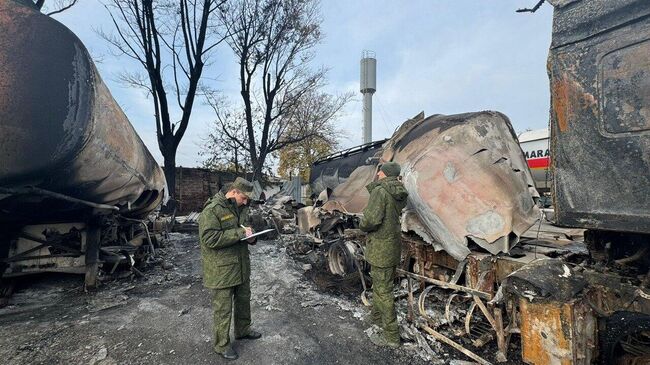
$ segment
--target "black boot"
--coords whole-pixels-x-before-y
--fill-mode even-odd
[[[234,360],[238,359],[238,355],[237,353],[232,347],[228,347],[224,352],[220,353],[223,358],[230,360]]]
[[[246,339],[255,340],[261,338],[262,334],[259,332],[252,330],[250,330],[247,335],[236,337],[236,339]]]

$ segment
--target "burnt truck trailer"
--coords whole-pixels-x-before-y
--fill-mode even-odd
[[[85,273],[87,286],[95,285],[98,267],[102,263],[118,264],[123,261],[130,261],[138,245],[150,240],[140,220],[161,204],[166,190],[164,174],[104,84],[88,52],[80,40],[67,28],[53,19],[38,12],[29,1],[0,0],[0,273],[7,277],[46,271],[56,271]]]

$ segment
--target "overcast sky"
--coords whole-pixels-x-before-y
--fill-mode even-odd
[[[546,128],[548,123],[549,95],[546,61],[550,42],[552,7],[545,3],[536,13],[515,13],[517,8],[534,6],[534,0],[321,0],[324,39],[317,52],[313,67],[324,66],[330,69],[327,90],[332,93],[355,91],[357,96],[348,106],[338,123],[348,136],[341,145],[351,147],[361,143],[361,95],[359,91],[359,62],[363,50],[375,51],[377,59],[377,90],[373,98],[373,140],[387,138],[404,121],[422,111],[426,114],[450,114],[483,110],[495,110],[505,113],[511,120],[516,131]],[[134,66],[125,59],[116,58],[109,51],[107,44],[94,33],[93,29],[100,28],[110,31],[112,26],[105,9],[98,0],[80,0],[76,6],[54,17],[66,25],[81,38],[95,59],[100,61],[97,65],[102,77],[140,135],[158,161],[163,162],[156,141],[152,102],[139,90],[126,88],[116,81],[118,72]],[[200,166],[201,158],[198,154],[202,138],[208,133],[213,119],[211,109],[200,103],[195,109],[186,134],[178,149],[177,164],[183,166]],[[205,73],[224,94],[237,98],[238,74],[230,50],[224,45],[214,56],[214,63]]]

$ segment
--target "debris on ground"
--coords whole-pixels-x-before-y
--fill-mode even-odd
[[[212,318],[210,291],[202,287],[199,246],[197,234],[171,233],[165,245],[157,251],[159,258],[175,263],[171,271],[154,264],[144,270],[144,276],[102,282],[96,292],[84,293],[79,285],[80,277],[67,275],[49,275],[18,283],[15,295],[9,299],[8,307],[0,309],[0,357],[7,364],[92,363],[97,364],[145,364],[212,363],[220,361],[211,346]],[[290,256],[284,241],[261,241],[251,248],[252,315],[255,327],[265,335],[259,341],[235,341],[235,349],[240,353],[240,363],[255,363],[264,358],[266,364],[325,364],[350,363],[361,364],[394,363],[425,364],[416,354],[415,348],[407,346],[397,350],[375,347],[365,335],[367,311],[355,298],[321,291],[306,275],[300,262]],[[304,302],[318,305],[300,306]]]
[[[299,234],[281,236],[279,241],[286,249],[287,254],[291,256],[298,266],[307,261],[312,265],[312,269],[303,273],[312,282],[320,292],[328,294],[325,298],[319,297],[301,301],[300,305],[304,307],[316,308],[327,303],[334,303],[342,309],[351,311],[353,317],[367,323],[370,309],[365,307],[360,299],[363,289],[358,273],[354,273],[343,276],[332,274],[326,261],[327,244],[306,245],[311,249],[305,250],[305,242],[310,242],[309,238]],[[464,361],[465,356],[448,346],[443,344],[407,320],[408,306],[406,278],[396,288],[395,294],[396,300],[396,310],[402,338],[404,342],[403,350],[424,361],[428,361],[434,364],[446,364],[455,359]],[[426,312],[429,318],[428,325],[450,338],[456,338],[465,320],[470,303],[465,306],[458,305],[446,310],[448,292],[441,288],[428,293],[426,305]],[[468,337],[459,337],[463,345],[479,356],[496,362],[496,342],[481,338],[478,333]],[[512,349],[507,360],[509,364],[522,364],[516,343],[511,343]],[[370,341],[376,338],[380,330],[376,327],[368,325],[365,332]],[[488,328],[489,324],[481,316],[476,316],[472,327]],[[364,277],[369,286],[371,282],[370,277]]]

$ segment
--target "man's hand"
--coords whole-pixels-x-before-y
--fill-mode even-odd
[[[251,227],[247,227],[242,225],[240,226],[245,229],[245,237],[249,237],[253,235],[253,231]],[[247,242],[252,245],[255,245],[257,239],[254,237],[247,239]]]

